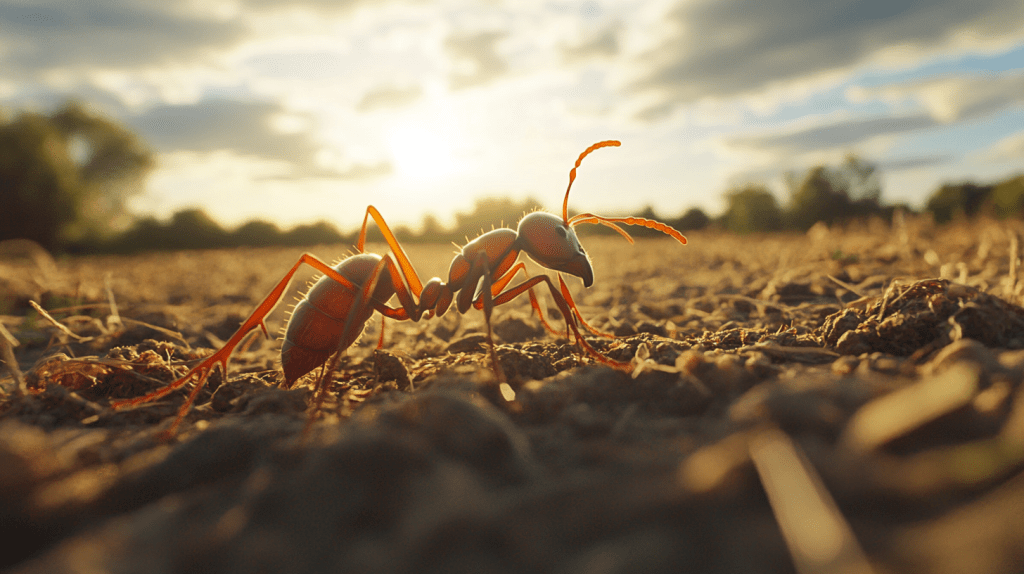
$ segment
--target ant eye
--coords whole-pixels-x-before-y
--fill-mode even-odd
[[[560,237],[564,239],[567,235],[567,232],[565,228],[560,226],[561,227],[556,227],[556,230]]]

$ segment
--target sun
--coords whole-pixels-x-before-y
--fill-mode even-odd
[[[452,173],[455,166],[451,136],[445,130],[414,124],[401,124],[387,131],[385,136],[395,173],[404,177],[415,179],[438,178]]]

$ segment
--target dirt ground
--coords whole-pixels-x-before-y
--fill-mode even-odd
[[[514,396],[499,385],[483,345],[481,312],[387,325],[384,348],[377,350],[379,315],[344,357],[308,435],[312,373],[291,391],[278,388],[280,341],[256,336],[233,356],[227,378],[215,373],[174,437],[162,440],[189,388],[132,409],[112,410],[109,403],[158,389],[221,345],[297,259],[299,250],[240,250],[54,260],[24,244],[0,246],[0,347],[20,368],[0,371],[0,567],[9,572],[587,572],[872,572],[996,573],[1024,571],[1024,321],[1019,222],[980,222],[939,229],[915,219],[891,226],[877,222],[841,231],[817,227],[806,235],[745,237],[696,232],[685,247],[666,240],[640,240],[632,247],[618,237],[583,237],[597,275],[592,288],[567,280],[586,320],[617,338],[586,338],[609,358],[632,363],[627,371],[596,364],[567,339],[545,333],[524,297],[497,309],[494,322],[500,362]],[[453,247],[411,246],[407,249],[422,278],[446,274]],[[310,251],[330,262],[347,252],[343,246],[319,246]],[[287,322],[285,304],[267,320],[272,334]],[[554,326],[562,325],[547,293],[537,290]],[[291,291],[297,294],[314,272],[305,270]],[[53,315],[52,323],[32,308],[33,301]]]

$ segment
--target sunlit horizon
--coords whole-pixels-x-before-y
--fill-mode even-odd
[[[201,208],[227,228],[260,218],[284,228],[326,219],[344,231],[358,227],[367,204],[376,205],[391,224],[417,228],[429,213],[445,226],[483,197],[533,198],[551,211],[559,210],[569,170],[580,151],[597,140],[621,139],[621,148],[601,150],[585,160],[570,202],[576,210],[619,215],[647,207],[672,218],[694,207],[719,215],[727,189],[747,183],[766,183],[782,203],[788,198],[783,176],[855,153],[883,170],[883,201],[920,207],[941,183],[998,180],[1024,171],[1024,6],[1019,0],[861,3],[700,1],[672,0],[477,3],[462,0],[335,3],[317,0],[232,0],[174,5],[144,0],[14,1],[0,6],[0,106],[5,112],[50,111],[71,98],[133,129],[157,154],[145,191],[128,204],[134,214],[165,218],[182,209]]]

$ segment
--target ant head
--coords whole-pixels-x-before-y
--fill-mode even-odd
[[[517,234],[520,247],[529,257],[542,266],[553,270],[567,273],[582,278],[585,287],[591,286],[594,280],[592,265],[575,232],[562,218],[546,212],[537,211],[526,215],[519,223]]]

